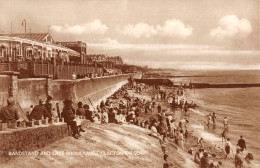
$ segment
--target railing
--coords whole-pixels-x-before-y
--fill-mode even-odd
[[[72,74],[74,73],[83,77],[84,76],[88,76],[91,74],[98,74],[96,75],[101,76],[104,74],[103,67],[96,64],[89,64],[91,65],[85,64],[57,64],[55,65],[51,63],[28,62],[15,62],[1,63],[0,61],[0,72],[7,71],[19,71],[20,73],[19,79],[20,78],[33,77],[43,75],[53,75],[53,78],[58,79],[72,79]]]

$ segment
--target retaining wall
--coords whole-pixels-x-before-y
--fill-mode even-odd
[[[50,144],[71,134],[71,130],[69,130],[67,124],[65,123],[55,123],[53,124],[45,125],[23,128],[9,129],[6,131],[1,131],[0,134],[0,164],[9,160],[14,157],[26,155],[31,155],[25,152],[29,152],[33,153],[38,152],[37,150],[42,148]],[[89,126],[91,122],[87,120],[83,120],[82,123],[82,127],[85,128]]]
[[[66,99],[71,98],[75,103],[81,101],[88,104],[92,107],[91,103],[95,106],[102,100],[109,96],[127,82],[130,77],[135,78],[140,78],[142,74],[126,74],[120,75],[109,76],[91,79],[63,80],[53,80],[49,78],[40,78],[14,79],[15,81],[11,80],[12,78],[5,76],[0,76],[1,85],[0,88],[0,108],[6,104],[6,100],[10,94],[11,89],[16,99],[19,114],[22,118],[26,118],[26,112],[30,110],[30,105],[37,105],[39,99],[46,100],[47,95],[53,96],[53,107],[57,113],[57,109],[55,103],[58,103],[59,110],[61,111],[63,106],[62,101]]]

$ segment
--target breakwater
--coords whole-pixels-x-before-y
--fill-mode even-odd
[[[202,83],[191,83],[187,86],[190,88],[238,88],[253,87],[260,87],[260,83],[242,83],[226,84],[218,84]]]
[[[158,78],[155,78],[151,79],[135,79],[136,83],[143,83],[149,85],[160,85],[173,86],[173,82],[171,80],[167,79],[160,79],[162,78],[158,79],[160,78],[156,79]]]

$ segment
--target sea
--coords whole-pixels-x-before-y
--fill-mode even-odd
[[[227,117],[229,121],[229,127],[228,136],[231,140],[232,145],[235,147],[239,138],[242,135],[246,141],[247,148],[246,153],[251,152],[254,157],[254,163],[260,165],[260,87],[249,87],[247,88],[219,88],[187,89],[187,94],[190,100],[192,100],[199,106],[194,112],[202,116],[200,117],[206,121],[206,116],[211,113],[215,112],[217,119],[217,125],[215,129],[205,128],[204,131],[219,137],[219,136],[223,130],[223,121],[224,117]],[[197,76],[195,77],[171,77],[170,79],[176,84],[184,83],[189,85],[189,82],[199,83],[222,84],[260,83],[260,70],[248,70],[216,71],[211,70],[191,71],[172,70],[163,72],[169,75],[182,76]]]

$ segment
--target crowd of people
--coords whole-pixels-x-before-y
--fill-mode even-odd
[[[106,124],[108,123],[123,124],[127,123],[136,125],[150,130],[149,135],[158,139],[162,149],[164,162],[164,167],[169,167],[170,164],[167,161],[168,156],[165,141],[170,141],[174,143],[182,149],[193,155],[193,149],[191,148],[187,150],[185,147],[185,141],[189,136],[190,134],[187,127],[188,121],[187,117],[178,119],[170,112],[163,108],[163,104],[170,104],[173,109],[179,108],[186,115],[190,108],[195,108],[196,104],[193,102],[188,103],[188,102],[185,98],[185,89],[181,86],[176,90],[167,91],[160,88],[153,88],[154,94],[147,99],[134,95],[130,95],[128,91],[130,89],[141,95],[145,91],[149,90],[150,87],[143,85],[137,85],[132,83],[128,83],[122,87],[112,95],[95,107],[94,107],[90,99],[90,104],[93,110],[91,110],[90,106],[78,101],[76,109],[71,99],[67,99],[63,101],[63,110],[57,114],[59,118],[64,118],[64,120],[71,128],[73,137],[77,139],[81,136],[80,132],[84,132],[81,126],[80,119],[85,118],[96,124]],[[41,99],[39,100],[39,104],[34,107],[31,107],[31,111],[27,115],[26,122],[45,119],[52,120],[54,116],[53,114],[52,97],[47,95],[47,99],[45,102]],[[221,161],[217,161],[216,154],[212,154],[204,149],[203,143],[203,138],[199,138],[197,144],[198,150],[194,155],[194,162],[198,164],[201,168],[214,168],[221,167],[222,163]],[[16,122],[19,118],[18,112],[14,105],[14,97],[7,98],[8,105],[4,107],[0,110],[0,119],[3,122]],[[235,167],[242,167],[245,162],[249,162],[253,160],[253,156],[250,152],[244,159],[242,153],[246,148],[246,143],[242,136],[241,136],[237,144],[238,147],[236,151],[235,160]],[[226,137],[228,122],[226,117],[223,122],[225,128],[222,134],[222,141],[225,142],[225,146],[226,158],[230,154],[233,149],[229,138]],[[214,113],[209,115],[208,124],[212,121],[214,125],[216,122],[216,114]],[[148,119],[144,117],[140,117],[140,114],[152,116]]]

